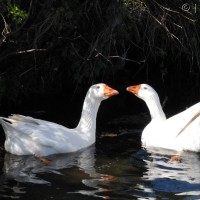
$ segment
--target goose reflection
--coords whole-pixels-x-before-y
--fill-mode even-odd
[[[54,155],[48,156],[50,163],[47,165],[45,165],[40,161],[33,156],[17,156],[12,154],[6,153],[5,155],[3,168],[2,173],[0,177],[0,188],[7,187],[7,182],[14,179],[17,183],[15,187],[16,190],[18,183],[23,183],[44,184],[49,184],[50,187],[52,181],[53,183],[52,175],[57,176],[67,176],[66,181],[70,186],[71,182],[79,184],[83,184],[86,189],[82,190],[68,191],[68,193],[78,193],[84,195],[99,197],[105,199],[109,198],[106,193],[110,190],[107,186],[108,175],[98,173],[95,168],[95,147],[94,145],[80,151],[74,153]],[[106,195],[98,195],[98,193],[102,193],[102,192]],[[17,190],[22,192],[20,186]],[[102,186],[105,185],[105,188]],[[59,177],[56,178],[59,179]],[[25,190],[25,188],[22,189]]]
[[[192,198],[200,198],[200,154],[192,152],[185,152],[183,158],[182,162],[169,162],[169,156],[174,155],[174,151],[164,149],[156,148],[152,148],[147,150],[142,150],[136,154],[131,158],[134,163],[136,159],[141,161],[145,167],[143,174],[142,180],[136,186],[140,191],[137,196],[142,199],[145,197],[149,197],[149,199],[153,199],[166,196],[167,199],[167,194],[171,193],[170,199],[180,198],[177,196],[194,199]]]

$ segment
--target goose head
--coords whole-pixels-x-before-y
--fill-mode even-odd
[[[118,94],[119,92],[116,90],[110,87],[107,84],[101,83],[97,84],[96,84],[90,87],[89,91],[90,91],[91,96],[95,98],[100,100],[104,100],[110,97]]]
[[[166,120],[166,117],[162,109],[162,107],[160,103],[159,97],[156,91],[150,86],[146,84],[138,84],[140,85],[136,85],[127,87],[127,91],[131,92],[132,93],[141,99],[144,100],[148,107],[150,112],[151,118],[152,119]]]
[[[152,87],[147,84],[140,84],[136,85],[127,87],[127,91],[131,92],[132,93],[138,97],[139,98],[145,101],[146,103],[149,100],[154,99],[158,99],[158,96],[156,92]]]

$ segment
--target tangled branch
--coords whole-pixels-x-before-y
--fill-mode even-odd
[[[6,35],[10,33],[9,27],[8,24],[7,24],[5,19],[3,15],[0,13],[2,27],[3,27],[1,32],[0,41],[0,47],[2,43],[5,42],[6,38]]]

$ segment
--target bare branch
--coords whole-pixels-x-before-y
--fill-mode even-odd
[[[29,49],[31,50],[18,51],[14,53],[17,54],[21,54],[26,53],[37,52],[41,51],[45,51],[48,49]]]
[[[10,56],[15,55],[28,53],[35,52],[43,52],[48,50],[46,49],[32,49],[28,50],[19,51],[11,52],[11,53],[4,55],[6,56],[0,57],[0,62]]]
[[[0,32],[1,35],[0,40],[0,44],[1,46],[2,42],[4,42],[6,38],[6,35],[10,33],[9,27],[8,24],[7,24],[5,19],[1,13],[0,14],[1,18],[2,16],[2,21],[4,22],[2,22],[4,27],[1,33]]]
[[[125,58],[120,56],[109,56],[109,58],[119,58],[123,60],[132,62],[140,64],[146,62],[146,58],[145,60],[137,61],[130,59]]]
[[[164,24],[159,20],[151,13],[149,9],[147,9],[147,11],[152,18],[163,27],[166,31],[171,37],[171,38],[175,38],[180,44],[182,44],[178,37],[176,36],[172,33],[170,31],[166,25]]]

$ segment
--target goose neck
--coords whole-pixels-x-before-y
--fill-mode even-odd
[[[100,106],[101,101],[97,99],[92,98],[90,95],[87,95],[84,101],[84,102],[81,115],[80,121],[77,127],[81,133],[82,134],[88,135],[90,137],[95,138],[96,126],[96,118],[99,106]]]
[[[158,97],[156,98],[151,99],[148,101],[146,101],[146,103],[149,109],[151,117],[152,120],[156,119],[157,121],[157,119],[161,120],[165,120],[166,118],[166,117],[164,113],[161,105],[160,102],[159,98]]]

